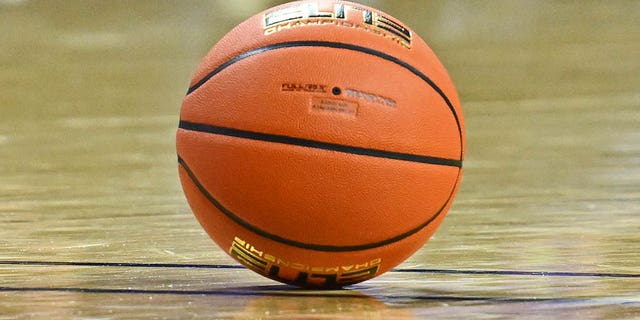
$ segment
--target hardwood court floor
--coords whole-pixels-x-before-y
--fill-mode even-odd
[[[464,104],[468,141],[464,181],[451,212],[433,239],[406,263],[379,278],[339,291],[305,291],[276,284],[238,266],[209,240],[191,214],[178,183],[174,145],[179,106],[196,64],[218,38],[240,21],[276,3],[271,1],[193,1],[185,2],[0,0],[0,289],[0,319],[425,319],[429,318],[538,319],[640,319],[640,31],[640,1],[368,1],[409,24],[430,43],[450,71]]]

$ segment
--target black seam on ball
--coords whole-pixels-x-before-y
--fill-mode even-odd
[[[317,251],[330,252],[342,252],[359,251],[371,249],[389,245],[409,237],[421,231],[439,217],[443,213],[445,208],[452,200],[455,194],[456,187],[460,179],[461,169],[459,171],[453,188],[449,196],[445,202],[434,215],[417,227],[399,235],[382,241],[359,245],[340,246],[317,244],[305,243],[285,238],[269,232],[247,222],[220,203],[202,184],[197,178],[196,174],[192,171],[185,161],[178,154],[178,163],[185,171],[191,180],[205,198],[222,213],[237,224],[250,231],[265,238],[281,243],[295,247]]]
[[[187,95],[190,95],[218,73],[230,66],[249,57],[269,51],[287,48],[302,47],[321,47],[341,49],[360,52],[381,58],[401,66],[420,78],[439,94],[450,110],[455,120],[458,129],[460,140],[460,159],[463,159],[463,136],[462,127],[457,112],[449,99],[442,90],[427,76],[419,70],[411,65],[393,56],[383,52],[369,48],[345,43],[322,41],[294,41],[273,44],[245,52],[236,56],[217,67],[203,78],[188,89]]]
[[[384,150],[359,147],[325,142],[288,136],[263,133],[197,123],[181,120],[179,123],[179,128],[189,131],[228,136],[253,140],[276,143],[319,149],[351,154],[382,158],[404,161],[446,166],[461,168],[463,164],[461,160],[396,152]]]

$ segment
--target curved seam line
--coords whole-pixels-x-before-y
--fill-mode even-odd
[[[185,171],[194,184],[205,197],[212,204],[226,216],[233,221],[243,227],[261,236],[271,240],[299,248],[317,251],[334,252],[340,252],[357,251],[371,249],[391,244],[404,239],[420,231],[430,224],[441,215],[446,207],[451,201],[454,195],[460,176],[460,169],[453,187],[448,198],[440,209],[431,217],[428,220],[417,227],[399,235],[385,240],[368,244],[345,246],[339,246],[315,244],[309,244],[285,238],[261,229],[249,223],[233,213],[210,194],[197,178],[193,172],[183,159],[178,154],[178,163]]]
[[[288,136],[249,131],[190,122],[181,120],[179,123],[179,128],[184,130],[246,139],[277,143],[338,152],[350,154],[367,156],[419,163],[456,167],[462,167],[462,161],[460,160],[429,156],[397,152],[346,145],[331,143]]]
[[[443,91],[430,78],[413,66],[395,57],[380,51],[365,47],[343,43],[323,41],[293,41],[274,44],[251,50],[240,54],[227,61],[210,72],[202,79],[189,88],[187,92],[187,96],[195,91],[203,85],[214,76],[231,65],[252,56],[269,51],[286,48],[301,47],[323,47],[343,49],[360,52],[378,57],[397,64],[408,70],[420,78],[439,94],[446,104],[452,113],[456,122],[458,128],[460,140],[460,159],[463,159],[463,139],[461,123],[456,111],[451,102]]]

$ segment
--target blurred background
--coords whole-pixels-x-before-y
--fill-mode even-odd
[[[458,90],[464,107],[468,146],[464,180],[451,212],[433,239],[400,268],[477,269],[638,273],[640,245],[640,108],[640,1],[378,1],[360,2],[381,9],[412,27],[434,50],[448,70]],[[180,105],[199,60],[228,30],[248,17],[283,1],[160,1],[0,0],[0,224],[0,259],[4,261],[63,261],[236,264],[213,245],[191,214],[178,183],[174,139]],[[27,270],[0,266],[1,286],[26,287],[44,284],[97,287],[120,284],[125,287],[162,288],[170,278],[176,286],[216,287],[230,278],[253,284],[273,284],[249,272],[177,275],[140,271],[123,274],[115,270],[99,271],[72,268]],[[638,294],[639,283],[594,279],[569,285],[563,278],[516,282],[470,278],[439,282],[434,280],[416,285],[452,294],[500,296],[509,287],[522,296],[586,296]],[[417,284],[391,273],[380,279],[408,289]],[[30,306],[11,308],[16,315]]]

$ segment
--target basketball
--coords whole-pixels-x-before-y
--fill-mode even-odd
[[[423,246],[440,225],[451,205],[460,183],[465,146],[463,116],[456,90],[443,65],[426,43],[407,26],[387,13],[359,4],[342,1],[309,0],[288,3],[255,15],[233,29],[216,44],[198,66],[182,104],[176,140],[179,176],[188,202],[198,221],[219,247],[240,263],[263,276],[285,283],[303,287],[324,289],[337,288],[368,280],[394,268]]]

